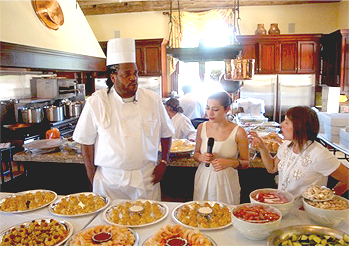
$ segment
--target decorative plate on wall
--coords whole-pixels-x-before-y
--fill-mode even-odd
[[[46,0],[42,1],[32,0],[32,4],[35,11],[35,12],[42,23],[47,27],[53,30],[58,30],[64,23],[64,15],[62,11],[61,7],[57,1],[55,0]]]

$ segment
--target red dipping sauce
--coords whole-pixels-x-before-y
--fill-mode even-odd
[[[92,240],[97,243],[100,243],[108,241],[112,238],[112,235],[110,233],[106,232],[101,232],[99,233],[98,233],[92,236]]]
[[[167,246],[185,246],[187,245],[187,241],[185,239],[179,238],[173,238],[166,241],[166,243]]]

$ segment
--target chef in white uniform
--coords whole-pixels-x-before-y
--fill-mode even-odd
[[[138,87],[138,70],[136,65],[135,48],[135,40],[128,38],[118,38],[109,40],[107,47],[107,58],[106,63],[108,71],[107,89],[98,90],[89,97],[82,112],[72,138],[81,144],[82,154],[89,179],[95,192],[106,195],[113,199],[141,199],[161,200],[160,183],[166,169],[174,129],[163,105],[160,96],[154,92]],[[158,149],[161,142],[161,160],[158,165]]]

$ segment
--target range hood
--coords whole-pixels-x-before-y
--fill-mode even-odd
[[[218,61],[222,61],[225,59],[235,59],[236,57],[242,49],[242,44],[236,45],[231,45],[220,47],[211,47],[199,46],[195,48],[171,48],[167,49],[167,55],[175,58],[181,61],[186,62],[197,62]]]
[[[1,67],[29,68],[38,69],[64,70],[73,71],[100,71],[106,69],[105,60],[105,56],[93,32],[76,0],[57,0],[63,14],[64,22],[57,30],[50,29],[44,25],[35,12],[33,5],[34,0],[30,0],[24,1],[16,0],[14,1],[0,1],[0,38],[1,56],[0,63]]]

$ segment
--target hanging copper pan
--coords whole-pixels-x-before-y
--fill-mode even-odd
[[[32,4],[35,11],[35,12],[42,23],[47,27],[53,30],[58,30],[64,23],[64,15],[61,8],[59,4],[56,0],[46,0],[40,1],[36,0],[32,0]]]

